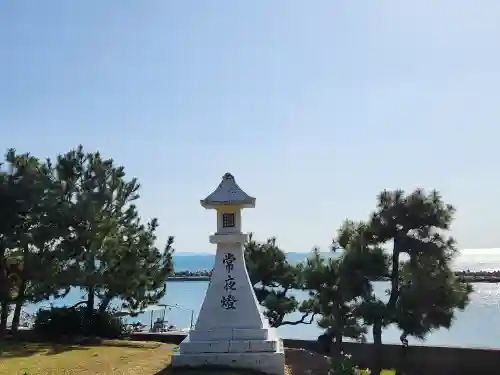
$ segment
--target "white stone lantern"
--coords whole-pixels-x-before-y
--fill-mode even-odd
[[[217,214],[217,232],[210,236],[210,243],[217,245],[214,267],[206,295],[194,328],[180,345],[180,351],[173,356],[172,363],[173,367],[215,365],[258,370],[270,374],[283,375],[285,362],[283,343],[278,339],[274,328],[270,328],[267,320],[262,313],[246,270],[243,245],[248,241],[248,235],[241,232],[242,225],[242,208],[255,208],[255,198],[248,195],[239,187],[230,173],[226,173],[216,190],[200,203],[205,209],[215,209]]]

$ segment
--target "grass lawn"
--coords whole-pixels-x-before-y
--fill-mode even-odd
[[[38,343],[0,342],[0,375],[132,375],[220,375],[222,371],[198,371],[194,370],[166,369],[170,363],[171,355],[176,346],[162,343],[113,340],[109,340],[96,345],[71,345]],[[325,357],[302,350],[292,349],[286,350],[287,375],[323,375],[327,374],[328,363]],[[224,371],[224,375],[243,375],[242,371]],[[386,371],[383,375],[393,375],[393,371]]]
[[[158,373],[170,363],[170,355],[174,346],[165,344],[149,342],[105,341],[101,344],[89,346],[7,342],[0,344],[0,374],[39,375],[98,375],[153,375]]]

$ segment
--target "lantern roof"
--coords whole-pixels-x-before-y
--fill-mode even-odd
[[[232,205],[239,206],[243,208],[251,208],[255,207],[255,198],[248,195],[239,187],[235,180],[234,176],[230,173],[226,173],[222,178],[222,180],[214,192],[204,199],[200,201],[201,205],[205,208],[216,208],[222,206]]]

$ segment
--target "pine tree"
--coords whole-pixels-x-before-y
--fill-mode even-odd
[[[7,151],[0,175],[0,204],[2,208],[2,219],[0,223],[0,297],[2,308],[2,315],[0,321],[0,334],[4,333],[11,302],[16,304],[13,321],[13,330],[17,328],[22,304],[27,301],[37,302],[57,294],[59,283],[57,269],[60,264],[56,245],[65,228],[58,219],[59,215],[62,191],[55,181],[50,160],[43,163],[28,154],[17,154],[13,148]]]
[[[245,257],[248,273],[259,303],[266,308],[265,313],[272,327],[277,327],[285,325],[312,324],[314,320],[314,314],[311,310],[309,300],[299,302],[294,294],[298,290],[304,290],[303,269],[303,264],[294,265],[290,264],[287,259],[286,254],[277,246],[275,237],[268,239],[265,243],[261,243],[254,240],[251,235],[250,240],[245,246]],[[296,320],[285,320],[286,315],[290,314],[297,311],[302,313],[301,318]]]
[[[444,203],[438,192],[433,191],[428,194],[420,188],[407,195],[401,190],[391,191],[383,191],[378,198],[377,209],[373,214],[364,235],[366,241],[375,246],[389,246],[391,259],[389,278],[391,283],[389,301],[383,304],[375,299],[368,300],[371,304],[372,309],[366,309],[366,321],[373,324],[374,342],[377,354],[375,358],[380,359],[382,340],[382,327],[394,322],[402,331],[401,340],[402,344],[401,363],[397,373],[401,373],[408,344],[407,336],[422,338],[433,329],[451,326],[455,310],[465,308],[471,289],[470,285],[459,283],[450,269],[450,263],[457,251],[454,239],[446,235],[451,225],[455,211],[454,207]],[[381,365],[377,360],[372,370],[372,374],[379,374]]]
[[[359,311],[361,300],[373,294],[372,279],[387,269],[387,258],[382,249],[378,247],[371,246],[364,240],[364,235],[367,225],[360,222],[345,221],[339,230],[332,247],[332,251],[342,250],[341,255],[335,258],[323,259],[318,251],[314,251],[306,268],[307,287],[312,295],[314,310],[320,314],[319,326],[326,329],[325,337],[331,342],[331,353],[334,361],[339,358],[342,352],[342,342],[344,337],[364,341],[366,332],[359,315]]]

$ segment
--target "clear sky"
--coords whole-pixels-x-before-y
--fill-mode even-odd
[[[199,201],[214,190],[225,172],[232,172],[243,189],[257,198],[257,207],[244,213],[244,228],[262,239],[274,235],[286,251],[308,251],[314,244],[326,248],[344,218],[365,219],[374,207],[376,194],[384,188],[437,188],[458,210],[453,232],[462,248],[500,247],[498,143],[500,106],[500,2],[455,0],[385,1],[314,0],[265,1],[231,0],[205,1],[130,0],[42,1],[3,0],[0,4],[0,149],[11,147],[43,157],[56,155],[82,143],[88,151],[98,150],[125,166],[129,175],[138,177],[143,187],[139,206],[144,217],[159,217],[161,241],[174,234],[178,251],[213,252],[207,236],[215,229],[215,214],[200,207]]]

